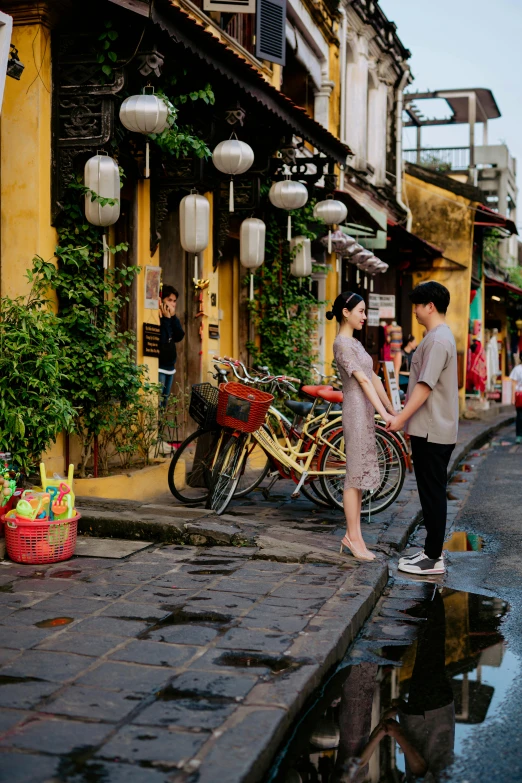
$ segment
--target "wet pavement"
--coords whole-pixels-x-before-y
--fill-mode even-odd
[[[456,712],[486,719],[468,725],[489,735],[489,720],[510,688],[494,677],[517,668],[521,631],[507,606],[519,607],[522,572],[516,553],[522,491],[517,486],[519,453],[510,430],[496,438],[496,445],[469,453],[448,489],[452,532],[447,544],[450,567],[446,579],[423,585],[397,577],[387,553],[398,549],[410,529],[416,498],[411,479],[392,515],[371,524],[371,541],[380,551],[378,563],[363,564],[338,556],[339,518],[301,501],[292,505],[280,496],[263,508],[262,534],[253,546],[155,544],[120,560],[83,556],[53,567],[0,565],[0,781],[35,783],[119,783],[227,783],[247,781],[365,780],[362,768],[346,772],[344,765],[357,756],[357,743],[376,728],[390,698],[405,700],[411,691],[406,666],[414,670],[421,626],[428,627],[429,607],[443,604],[447,639],[454,639],[455,662],[465,649],[467,669],[448,671]],[[383,691],[349,707],[350,721],[340,721],[341,694],[328,690],[332,674],[349,649],[337,678],[371,665],[372,677],[353,675],[352,685],[361,677],[361,694],[377,683]],[[372,780],[404,780],[404,756],[388,749],[388,734],[368,762]],[[312,755],[321,772],[292,773],[297,757],[309,757],[309,735],[326,712]],[[259,520],[259,508],[243,503],[228,519],[238,527]],[[393,776],[379,778],[374,758],[388,759]],[[463,735],[458,720],[456,735],[463,747],[478,742],[474,733]],[[364,624],[386,585],[390,564],[393,579],[369,622]],[[463,769],[459,783],[484,779]],[[338,745],[333,745],[331,723],[337,724]],[[517,780],[510,771],[491,780]],[[312,716],[305,730],[301,721],[303,711]],[[342,773],[337,772],[342,740],[343,744]],[[466,764],[472,757],[455,745]]]

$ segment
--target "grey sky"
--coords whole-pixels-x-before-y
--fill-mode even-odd
[[[492,90],[502,116],[488,124],[489,144],[505,142],[517,160],[519,188],[522,182],[522,0],[415,0],[380,0],[380,5],[388,18],[397,24],[397,32],[404,45],[412,52],[410,63],[415,80],[409,89],[417,91],[453,88],[484,87]],[[467,125],[453,128],[435,127],[423,131],[423,146],[468,146]],[[415,130],[406,129],[405,145],[415,147]],[[476,129],[476,143],[482,143],[482,125]]]

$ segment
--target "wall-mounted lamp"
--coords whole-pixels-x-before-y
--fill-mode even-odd
[[[495,295],[492,295],[491,298],[494,301],[500,302],[501,300],[501,298]]]
[[[17,80],[21,80],[20,79],[25,67],[23,63],[18,59],[18,51],[12,43],[10,46],[10,54],[9,58],[7,62],[7,69],[6,71],[7,75]]]

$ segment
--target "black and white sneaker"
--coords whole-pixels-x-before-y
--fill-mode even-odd
[[[407,573],[424,575],[441,574],[445,574],[445,564],[442,556],[438,559],[429,559],[423,551],[420,557],[415,562],[409,561],[410,562],[399,561],[398,570]]]
[[[414,563],[421,559],[424,555],[424,550],[418,550],[408,555],[399,558],[399,563]]]

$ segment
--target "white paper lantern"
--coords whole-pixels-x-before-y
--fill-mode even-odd
[[[273,183],[269,192],[269,200],[275,207],[289,211],[301,208],[307,203],[308,197],[308,192],[306,188],[302,183],[286,178],[287,179]],[[291,241],[291,217],[289,214],[287,224],[287,240]]]
[[[319,218],[329,226],[342,223],[346,219],[348,212],[346,205],[342,202],[334,199],[327,199],[316,203],[314,210],[314,217]],[[331,234],[331,229],[329,229],[328,236],[328,252],[332,253]]]
[[[352,263],[354,263],[361,269],[365,269],[364,264],[369,261],[373,257],[373,253],[368,250],[364,249],[352,257]]]
[[[356,242],[352,247],[348,249],[345,256],[349,263],[353,263],[356,264],[356,261],[354,260],[360,252],[364,250],[363,246]]]
[[[168,126],[168,107],[164,100],[152,93],[145,93],[140,95],[134,95],[125,99],[120,108],[119,118],[122,123],[128,130],[148,135],[161,133]],[[146,147],[145,178],[149,178],[150,174],[149,157],[149,143],[147,140]]]
[[[309,238],[302,236],[292,237],[290,244],[290,249],[293,254],[290,269],[290,273],[294,276],[300,278],[310,276],[312,272],[311,242]]]
[[[240,262],[242,266],[248,269],[253,270],[261,266],[264,262],[265,250],[266,225],[262,220],[255,218],[248,218],[243,221],[240,227]],[[251,301],[253,299],[254,277],[252,272],[250,276],[249,297]]]
[[[210,214],[210,205],[208,200],[204,197],[196,193],[192,193],[183,198],[180,203],[180,241],[182,248],[188,252],[196,254],[204,250],[208,246],[209,240]]]
[[[98,226],[108,226],[113,224],[118,220],[120,213],[120,178],[118,165],[114,159],[105,155],[95,155],[86,162],[84,172],[84,184],[94,195],[104,198],[115,200],[113,205],[107,204],[103,206],[96,200],[92,200],[91,193],[85,193],[85,211],[86,219],[92,224]]]
[[[229,208],[229,212],[234,212],[234,193],[233,176],[245,173],[252,165],[254,161],[254,153],[251,147],[247,143],[231,137],[230,139],[220,142],[213,151],[212,159],[215,167],[223,173],[230,175]]]
[[[344,233],[340,228],[331,233],[331,245],[332,251],[341,256],[343,256],[350,252],[358,243],[354,238]],[[327,236],[321,238],[321,243],[327,248],[329,240]]]

